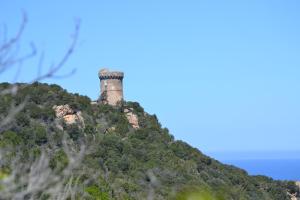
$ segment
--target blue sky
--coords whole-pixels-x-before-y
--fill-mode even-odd
[[[20,45],[20,54],[29,50],[28,44],[32,41],[36,44],[39,53],[45,52],[45,68],[51,63],[58,61],[68,47],[76,19],[81,19],[81,27],[78,45],[75,52],[62,70],[62,74],[76,68],[78,72],[67,79],[51,79],[46,82],[59,84],[71,92],[76,92],[96,99],[99,94],[99,81],[96,73],[102,66],[125,71],[124,87],[126,100],[137,101],[150,113],[156,113],[164,127],[168,127],[175,138],[183,140],[205,152],[233,152],[264,151],[271,152],[300,151],[300,31],[300,1],[295,0],[279,1],[275,0],[213,1],[176,1],[172,0],[132,1],[64,1],[2,0],[0,10],[0,31],[6,23],[9,35],[13,35],[20,23],[23,11],[27,12],[29,20]],[[38,56],[22,64],[22,75],[17,81],[28,81],[37,73]],[[12,81],[13,69],[0,76],[0,81]]]

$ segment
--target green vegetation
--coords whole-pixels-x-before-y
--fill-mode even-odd
[[[0,180],[5,178],[13,169],[12,161],[18,157],[22,162],[33,163],[45,151],[49,157],[49,167],[55,174],[59,174],[72,162],[64,148],[63,139],[79,153],[80,146],[84,145],[86,149],[83,160],[72,172],[72,177],[76,178],[79,189],[77,195],[79,199],[109,200],[114,199],[146,199],[149,195],[156,199],[168,199],[183,200],[188,199],[221,200],[225,199],[242,200],[264,199],[269,200],[286,200],[290,199],[286,192],[299,193],[298,189],[293,182],[278,181],[262,176],[249,176],[245,171],[233,166],[225,165],[203,154],[197,149],[182,141],[176,141],[166,128],[162,128],[155,115],[146,114],[143,108],[137,103],[125,102],[119,107],[112,107],[108,105],[92,105],[88,97],[68,93],[59,86],[36,83],[31,85],[19,84],[19,92],[14,96],[10,95],[0,96],[0,121],[8,114],[12,103],[19,104],[28,99],[25,108],[15,116],[11,122],[0,129],[0,146],[4,151],[3,159],[0,163]],[[73,110],[82,112],[85,126],[83,128],[75,124],[67,125],[55,118],[55,114],[52,108],[55,105],[63,105],[68,103]],[[123,112],[125,108],[132,108],[134,113],[138,116],[140,128],[136,130],[131,127]],[[40,193],[34,194],[47,199],[51,199],[51,194]],[[11,86],[7,82],[0,85],[0,91]]]

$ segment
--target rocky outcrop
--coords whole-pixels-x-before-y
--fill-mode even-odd
[[[73,108],[72,110],[68,104],[64,105],[58,105],[53,106],[53,108],[55,112],[57,118],[59,119],[63,119],[65,123],[69,125],[72,124],[79,123],[80,126],[84,127],[84,120],[80,111],[74,111]]]
[[[298,200],[298,199],[295,194],[289,194],[288,192],[288,194],[291,198],[291,200]]]
[[[129,122],[134,129],[138,129],[140,128],[138,120],[138,116],[137,115],[133,113],[133,109],[129,108],[130,109],[124,109],[124,112]]]
[[[288,193],[289,197],[290,195],[291,200],[299,200],[299,196],[298,195],[300,194],[294,193],[296,194],[292,194]],[[299,189],[300,191],[300,181],[296,181],[295,183],[296,185]]]

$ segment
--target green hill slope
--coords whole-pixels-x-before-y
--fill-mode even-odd
[[[19,92],[15,95],[1,95],[0,100],[0,118],[2,122],[10,112],[11,104],[20,104],[26,100],[25,107],[13,117],[11,121],[4,126],[0,127],[0,146],[1,150],[0,175],[0,199],[16,198],[16,194],[25,199],[55,199],[59,197],[67,199],[180,199],[225,199],[255,199],[286,200],[291,199],[287,193],[296,193],[298,189],[293,182],[274,181],[270,178],[261,176],[250,176],[243,170],[233,166],[225,165],[203,154],[197,149],[182,141],[175,140],[166,128],[162,128],[155,115],[148,115],[138,103],[126,102],[116,108],[106,105],[91,104],[91,100],[87,97],[68,93],[59,86],[36,83],[32,85],[19,84]],[[73,124],[66,124],[63,119],[57,119],[52,106],[69,104],[74,113],[79,113],[83,120]],[[131,110],[138,118],[140,129],[134,129],[128,121],[124,109]],[[7,82],[0,85],[0,91],[11,86]],[[34,169],[38,169],[38,175],[34,174]],[[8,185],[8,178],[12,179]]]

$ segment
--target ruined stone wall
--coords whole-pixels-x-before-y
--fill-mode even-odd
[[[102,69],[104,70],[100,70],[99,75],[101,92],[100,97],[100,101],[104,103],[107,103],[111,105],[117,105],[117,103],[123,100],[123,81],[124,73],[122,72],[112,72],[106,69]]]

